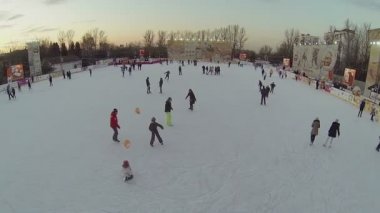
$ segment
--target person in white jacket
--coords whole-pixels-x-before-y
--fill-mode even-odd
[[[133,177],[133,176],[131,168],[129,163],[128,160],[124,160],[126,161],[123,161],[123,165],[122,165],[125,177],[124,180],[124,182],[128,181],[134,178]]]

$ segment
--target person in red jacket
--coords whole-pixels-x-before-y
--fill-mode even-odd
[[[120,129],[120,127],[118,123],[117,115],[118,111],[117,109],[114,109],[111,114],[110,121],[110,126],[113,130],[114,132],[113,137],[113,141],[117,142],[121,142],[118,139],[118,130],[116,129]]]

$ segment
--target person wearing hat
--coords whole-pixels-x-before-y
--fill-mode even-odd
[[[192,90],[190,88],[188,92],[188,93],[185,99],[187,99],[189,96],[190,105],[189,109],[192,110],[193,110],[193,106],[196,101],[196,98]]]
[[[151,122],[149,126],[149,130],[151,131],[151,135],[150,146],[154,147],[153,146],[153,144],[155,140],[155,137],[157,137],[160,144],[163,145],[163,143],[162,138],[161,138],[157,129],[157,127],[161,127],[159,128],[164,129],[164,127],[160,124],[156,122],[156,118],[154,117],[152,117]]]
[[[169,126],[173,126],[172,123],[171,111],[173,110],[171,103],[172,99],[173,98],[169,97],[166,102],[165,105],[166,121],[167,125]]]
[[[120,142],[118,138],[118,130],[116,129],[120,129],[120,125],[119,127],[117,116],[118,111],[115,107],[111,113],[110,122],[110,126],[113,130],[114,132],[113,137],[113,141],[116,142]]]
[[[124,182],[128,181],[134,178],[133,177],[133,176],[131,168],[129,163],[128,160],[124,160],[122,165],[124,172],[125,175]]]
[[[318,131],[320,127],[320,122],[318,116],[312,123],[311,138],[310,146],[311,145],[313,145],[316,135],[318,135]]]
[[[332,124],[328,132],[328,138],[327,138],[325,143],[323,145],[325,148],[327,144],[329,139],[330,139],[330,143],[329,148],[331,148],[333,139],[337,136],[336,135],[337,133],[339,138],[340,134],[340,124],[338,119],[336,119]]]

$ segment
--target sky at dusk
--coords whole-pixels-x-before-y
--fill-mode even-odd
[[[372,28],[380,28],[380,0],[318,0],[313,1],[305,0],[0,0],[0,49],[8,49],[18,43],[22,43],[40,38],[47,38],[56,42],[58,32],[62,30],[66,31],[71,29],[75,31],[74,40],[79,40],[84,33],[93,28],[98,28],[105,31],[109,42],[117,44],[123,44],[131,42],[141,41],[146,30],[150,29],[155,31],[162,30],[169,31],[186,30],[195,31],[205,29],[213,29],[233,24],[238,24],[246,29],[248,40],[245,48],[257,50],[262,46],[266,44],[275,48],[281,41],[285,30],[291,28],[297,29],[302,33],[307,33],[318,36],[323,36],[324,32],[328,31],[329,25],[334,25],[342,29],[344,21],[348,18],[356,24],[370,23]]]

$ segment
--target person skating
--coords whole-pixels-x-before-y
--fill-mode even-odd
[[[30,79],[27,80],[28,88],[31,89],[31,84]]]
[[[365,107],[365,103],[366,104],[364,99],[363,99],[360,104],[359,108],[358,117],[362,117],[362,113]]]
[[[146,80],[147,90],[147,94],[150,94],[151,93],[150,88],[150,84],[149,77],[147,77]]]
[[[18,90],[20,93],[21,91],[21,86],[20,82],[17,82]]]
[[[270,77],[271,77],[273,73],[273,69],[271,67],[270,72]]]
[[[158,140],[161,145],[163,145],[163,142],[157,129],[157,127],[161,127],[159,128],[164,129],[164,127],[160,124],[156,122],[156,118],[154,116],[151,120],[151,122],[149,126],[149,130],[151,131],[151,135],[150,146],[154,147],[153,146],[153,144],[155,140],[155,138],[156,136]]]
[[[323,145],[325,148],[327,144],[329,139],[330,139],[330,143],[329,148],[331,148],[333,139],[335,138],[338,133],[338,138],[340,135],[340,124],[338,119],[336,119],[332,124],[328,132],[328,136],[325,143]]]
[[[62,74],[64,78],[65,79],[66,79],[66,75],[64,70],[62,70]]]
[[[118,120],[117,115],[118,111],[117,109],[113,109],[113,111],[111,113],[110,122],[110,126],[113,130],[114,132],[113,137],[113,141],[116,142],[120,142],[118,138],[118,129],[120,129],[120,127],[118,123]]]
[[[128,69],[129,75],[130,77],[132,69],[131,65]]]
[[[269,96],[270,88],[270,86],[267,86],[265,87],[266,91],[266,98],[270,97]]]
[[[89,69],[90,77],[92,76],[92,69]]]
[[[12,98],[15,99],[16,97],[16,91],[14,87],[13,86],[11,90],[12,94]]]
[[[193,110],[193,106],[196,101],[196,98],[192,90],[190,88],[188,92],[188,93],[185,99],[187,99],[189,97],[190,104],[190,108],[188,109]]]
[[[124,160],[122,165],[125,177],[124,180],[124,182],[128,181],[132,179],[133,179],[133,174],[129,163],[128,160]]]
[[[179,75],[182,75],[182,69],[180,65],[179,68]]]
[[[374,119],[373,119],[376,114],[376,108],[374,104],[373,104],[371,108],[371,112],[370,113],[371,117],[371,121],[374,121]]]
[[[315,138],[318,134],[318,131],[320,127],[320,122],[318,116],[312,123],[311,128],[312,126],[311,135],[311,140],[310,145],[313,145]]]
[[[165,80],[169,80],[170,71],[169,70],[163,74],[165,74]]]
[[[270,88],[270,93],[272,93],[273,94],[275,86],[276,86],[274,82],[273,81],[270,85],[271,89]]]
[[[264,85],[260,90],[261,94],[261,105],[264,105],[262,104],[266,105],[266,99],[267,95],[266,94],[266,89]]]
[[[167,125],[169,126],[173,126],[172,123],[172,119],[171,112],[173,109],[171,103],[172,99],[173,98],[169,97],[166,102],[165,105],[166,121]]]
[[[259,89],[260,91],[263,86],[262,82],[261,81],[260,79],[259,81],[259,85],[258,83],[259,87]]]
[[[205,69],[206,69],[204,65],[202,67],[202,74],[205,74]]]
[[[9,99],[10,101],[13,97],[12,90],[10,84],[7,85],[7,90],[6,88]]]
[[[376,151],[380,152],[380,135],[379,137],[379,143],[376,148]]]
[[[160,94],[162,94],[162,90],[163,80],[164,79],[160,78],[159,85],[160,90]]]
[[[52,76],[50,74],[48,78],[49,79],[50,85],[51,86],[53,86],[52,81]]]
[[[320,89],[319,88],[319,79],[317,79],[316,84],[316,90]]]
[[[126,70],[125,66],[123,67],[121,67],[122,75],[122,77],[125,77],[125,68]]]

